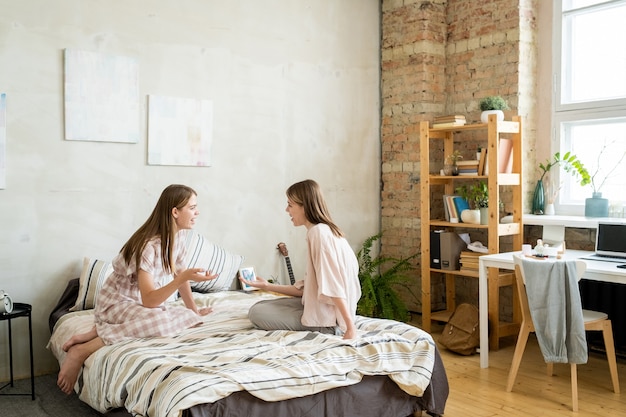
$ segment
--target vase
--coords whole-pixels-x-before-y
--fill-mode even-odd
[[[545,200],[543,183],[542,180],[538,180],[534,191],[532,203],[532,213],[538,215],[544,214]]]
[[[489,115],[494,114],[498,115],[497,116],[497,120],[499,121],[503,121],[504,119],[504,112],[501,110],[486,110],[481,113],[481,122],[484,123],[488,123],[488,121]]]
[[[459,172],[458,170],[458,166],[455,164],[445,164],[443,169],[444,173],[444,175],[449,176],[457,176]]]
[[[489,214],[488,207],[482,207],[479,209],[480,213],[480,224],[483,225],[488,225],[489,223]]]
[[[602,197],[602,193],[598,192],[592,193],[592,198],[587,198],[585,201],[585,217],[608,217],[608,211],[609,203],[608,199]]]
[[[461,212],[461,219],[463,223],[474,224],[480,224],[481,221],[480,210],[476,209],[466,209]]]
[[[553,203],[546,203],[545,206],[544,214],[547,215],[555,215],[555,208]]]

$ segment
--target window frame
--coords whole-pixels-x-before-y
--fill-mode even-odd
[[[588,120],[599,121],[606,119],[613,119],[617,117],[626,117],[626,98],[566,103],[561,102],[563,89],[562,68],[568,61],[564,55],[563,12],[563,0],[553,0],[553,16],[552,35],[553,55],[552,66],[553,70],[552,77],[552,96],[553,108],[551,120],[551,155],[558,151],[564,154],[569,149],[569,139],[563,136],[562,123]],[[569,197],[568,187],[564,186],[555,202],[555,206],[559,214],[570,215],[584,215],[584,202],[574,202]],[[566,14],[578,13],[582,11],[593,11],[604,8],[626,5],[626,0],[610,0],[600,5],[588,6],[566,12]],[[555,170],[558,172],[551,173],[554,177],[554,181],[560,182],[560,170]],[[591,196],[591,189],[589,185],[589,196]]]

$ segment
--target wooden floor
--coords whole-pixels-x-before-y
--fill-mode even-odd
[[[479,355],[463,356],[452,353],[439,345],[440,350],[450,385],[450,392],[444,416],[508,416],[515,416],[626,416],[626,360],[618,358],[618,366],[621,394],[613,393],[607,360],[603,354],[590,352],[588,364],[578,365],[579,405],[579,412],[575,413],[571,409],[570,368],[568,364],[555,364],[553,377],[547,377],[546,368],[534,334],[532,334],[525,351],[513,391],[509,393],[505,391],[507,377],[515,346],[516,337],[505,338],[501,339],[501,348],[489,355],[489,368],[481,369],[479,363]],[[436,341],[441,333],[441,327],[433,327],[433,335]]]

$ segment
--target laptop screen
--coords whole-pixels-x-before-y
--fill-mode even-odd
[[[626,257],[626,223],[607,223],[599,222],[596,237],[596,254],[605,256]]]

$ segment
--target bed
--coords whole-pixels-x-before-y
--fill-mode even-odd
[[[448,393],[448,381],[438,350],[430,334],[411,325],[394,321],[357,316],[358,339],[350,341],[316,332],[266,331],[255,329],[247,318],[248,307],[261,300],[274,298],[280,295],[259,291],[246,292],[229,289],[204,293],[195,292],[194,297],[198,306],[211,306],[214,310],[201,325],[185,330],[177,336],[130,340],[101,348],[87,359],[74,389],[80,399],[102,414],[166,417],[267,416],[377,416],[402,417],[427,413],[434,416],[443,415]],[[89,330],[93,325],[93,305],[85,302],[85,282],[97,282],[109,273],[108,266],[85,260],[81,278],[71,280],[50,317],[51,336],[48,347],[61,365],[65,355],[61,346],[72,334]],[[75,307],[82,302],[82,308]]]

